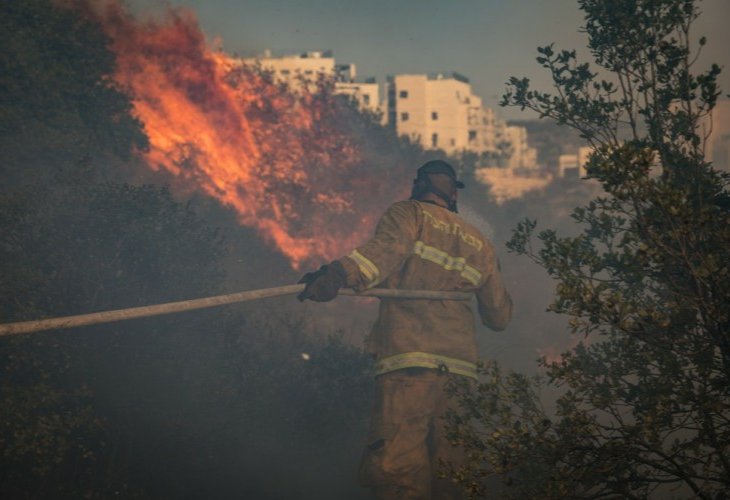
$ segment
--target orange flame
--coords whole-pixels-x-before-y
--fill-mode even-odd
[[[264,240],[279,249],[297,269],[302,263],[338,257],[363,240],[372,228],[376,215],[358,207],[358,198],[374,187],[371,173],[362,168],[357,140],[337,126],[333,94],[326,84],[320,83],[318,90],[294,94],[238,60],[208,45],[193,12],[171,8],[163,21],[140,21],[127,12],[115,0],[94,11],[112,42],[111,47],[117,57],[116,81],[132,95],[135,112],[143,124],[151,144],[145,158],[151,168],[166,170],[178,178],[195,184],[203,191],[236,211],[242,224],[256,228]]]

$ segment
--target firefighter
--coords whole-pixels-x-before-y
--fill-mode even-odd
[[[380,499],[440,499],[461,498],[460,488],[449,479],[437,477],[440,458],[457,466],[464,461],[463,450],[451,445],[445,434],[443,416],[451,403],[443,388],[452,377],[476,378],[477,349],[474,316],[469,301],[382,299],[377,320],[368,338],[367,347],[376,359],[376,398],[369,435],[360,469],[360,478]],[[497,331],[504,329],[511,319],[512,301],[503,284],[493,246],[478,230],[457,215],[457,192],[464,186],[449,163],[435,159],[418,168],[410,200],[394,203],[380,219],[373,238],[344,257],[305,275],[300,282],[307,285],[298,298],[321,302],[333,300],[341,287],[363,290],[374,287],[472,292],[476,295],[479,315],[486,326]]]

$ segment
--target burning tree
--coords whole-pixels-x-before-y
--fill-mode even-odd
[[[470,449],[471,462],[455,475],[475,495],[485,494],[485,477],[502,476],[514,497],[642,498],[669,491],[701,498],[721,498],[730,488],[730,216],[729,175],[717,171],[705,160],[704,144],[719,91],[716,86],[717,64],[696,75],[692,71],[705,38],[692,38],[690,28],[700,13],[694,0],[578,0],[585,17],[590,51],[597,66],[609,75],[604,78],[577,60],[576,51],[555,51],[552,46],[539,48],[537,61],[553,75],[555,94],[533,90],[527,79],[512,78],[502,104],[532,110],[578,131],[594,150],[587,166],[588,178],[600,182],[605,193],[571,215],[584,230],[575,237],[563,237],[548,229],[536,234],[536,222],[527,220],[518,226],[508,247],[540,264],[557,282],[556,297],[549,310],[570,316],[573,334],[585,339],[555,362],[540,360],[550,384],[562,389],[553,418],[540,408],[535,382],[490,365],[475,397],[462,396],[464,412],[450,419],[453,435]],[[542,246],[532,247],[536,236]]]
[[[253,227],[295,265],[306,255],[317,258],[353,244],[345,238],[366,235],[385,202],[396,196],[406,169],[421,162],[422,150],[409,146],[333,94],[326,81],[316,90],[297,97],[261,74],[210,48],[191,14],[175,11],[162,21],[145,23],[132,18],[115,2],[32,0],[2,3],[0,10],[2,33],[0,57],[0,144],[4,155],[0,164],[0,316],[3,322],[154,303],[221,292],[225,278],[239,287],[230,241],[244,241],[246,251],[256,252],[264,245],[239,223]],[[276,457],[275,470],[287,470],[289,481],[275,485],[280,490],[296,490],[304,459],[310,469],[333,470],[326,462],[348,465],[338,457],[345,438],[368,403],[368,385],[370,358],[336,337],[314,341],[324,332],[278,326],[289,317],[285,312],[263,326],[250,322],[250,315],[218,312],[181,316],[0,340],[0,498],[181,496],[209,484],[222,496],[271,496],[272,461],[262,459],[272,440],[287,458]],[[288,265],[270,260],[244,263],[259,274],[293,273]],[[179,203],[188,190],[197,189],[235,211],[236,218],[215,203]],[[152,168],[169,173],[172,187],[138,184]],[[334,213],[342,223],[331,234],[322,232]],[[330,477],[323,488],[348,488]],[[196,474],[202,465],[217,473]],[[315,446],[321,461],[310,459]]]
[[[295,269],[305,262],[333,259],[368,236],[382,207],[400,197],[413,164],[395,156],[392,143],[384,152],[376,152],[374,120],[334,93],[334,80],[322,77],[315,85],[305,85],[294,91],[254,64],[240,60],[209,44],[192,10],[169,8],[161,19],[137,18],[117,0],[97,2],[81,2],[89,16],[98,21],[108,36],[118,64],[113,79],[130,93],[135,114],[143,124],[151,146],[144,159],[151,169],[166,173],[173,183],[205,194],[235,211],[241,224],[255,229],[261,237],[289,260]]]

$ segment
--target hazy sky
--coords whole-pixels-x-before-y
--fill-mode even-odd
[[[389,74],[458,71],[469,78],[476,94],[483,97],[487,106],[496,107],[509,76],[528,76],[543,89],[548,89],[549,81],[535,62],[536,47],[554,42],[558,48],[585,48],[585,36],[578,32],[583,18],[575,0],[358,0],[171,0],[171,4],[188,6],[197,13],[202,27],[208,38],[221,37],[225,51],[243,53],[260,52],[266,49],[291,52],[332,49],[338,63],[356,63],[359,77],[375,76],[381,84]],[[704,13],[696,25],[695,32],[709,37],[704,62],[717,62],[726,68],[720,82],[726,93],[730,93],[730,68],[728,52],[730,45],[730,0],[705,0],[699,3]],[[516,110],[499,108],[498,113],[505,118],[527,118]],[[158,0],[129,0],[135,6],[161,5]]]

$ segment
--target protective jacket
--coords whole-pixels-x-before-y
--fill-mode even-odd
[[[409,200],[393,204],[379,221],[373,238],[340,260],[346,272],[345,286],[361,290],[376,286],[387,288],[475,292],[479,313],[484,324],[497,331],[505,328],[511,318],[512,302],[499,272],[493,246],[475,227],[461,219],[457,214],[432,203]],[[379,314],[368,341],[368,349],[377,357],[376,374],[380,374],[411,367],[433,368],[452,373],[476,378],[477,351],[474,316],[469,301],[382,299]]]

